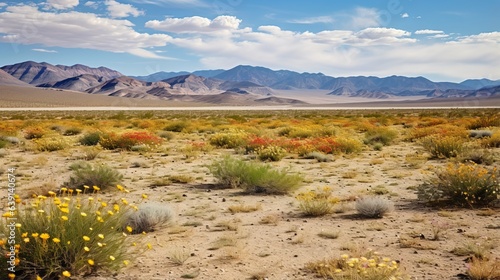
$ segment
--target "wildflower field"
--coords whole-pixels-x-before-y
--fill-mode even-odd
[[[500,109],[398,110],[266,111],[235,111],[2,112],[0,124],[0,173],[2,216],[0,225],[1,279],[350,279],[500,279],[500,163]]]

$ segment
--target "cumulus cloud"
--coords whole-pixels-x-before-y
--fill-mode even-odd
[[[145,26],[154,29],[167,32],[182,33],[209,33],[221,31],[234,30],[238,29],[241,20],[233,16],[219,16],[211,20],[207,18],[196,16],[191,17],[179,18],[167,18],[162,21],[154,20],[146,22]]]
[[[47,4],[51,7],[55,9],[61,9],[61,10],[74,8],[74,7],[78,6],[79,2],[79,0],[47,0]]]
[[[202,1],[200,0],[131,0],[131,2],[142,4],[148,4],[160,6],[170,6],[175,5],[173,6],[195,7],[205,7],[209,6]]]
[[[136,17],[144,14],[144,12],[139,10],[131,5],[129,4],[124,4],[117,2],[114,0],[106,0],[105,3],[107,5],[107,9],[111,17],[116,18],[122,18],[130,16]]]
[[[3,2],[0,2],[0,8],[7,6],[7,4]]]
[[[407,13],[403,13],[402,15],[401,13],[401,18],[408,18],[409,16],[409,14]]]
[[[437,30],[433,30],[425,29],[423,30],[419,30],[415,31],[415,34],[420,35],[426,35],[443,34],[444,32],[445,31]]]
[[[468,43],[481,43],[492,44],[496,44],[500,45],[500,32],[492,32],[488,33],[482,33],[475,35],[467,36],[459,38],[459,42]]]
[[[116,52],[124,52],[143,57],[154,58],[164,58],[147,49],[154,47],[164,46],[170,41],[171,37],[164,34],[156,34],[138,33],[133,29],[133,25],[130,21],[104,18],[92,13],[68,12],[55,13],[38,11],[37,7],[21,5],[19,6],[8,6],[5,12],[0,13],[0,35],[0,41],[21,44],[39,44],[50,47],[80,48]]]
[[[377,9],[369,8],[359,7],[355,9],[354,13],[349,13],[348,18],[346,22],[348,28],[357,30],[369,27],[376,27],[380,26],[383,22],[381,14]]]
[[[51,53],[57,53],[57,51],[53,50],[42,49],[38,48],[35,48],[31,50],[38,52]]]

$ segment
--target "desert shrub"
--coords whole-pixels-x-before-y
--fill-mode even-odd
[[[335,204],[339,202],[338,198],[333,197],[332,193],[332,189],[329,187],[324,187],[299,193],[296,198],[299,203],[299,210],[306,216],[310,216],[314,217],[321,216],[328,214],[333,213]]]
[[[67,128],[63,133],[63,135],[67,136],[71,136],[80,134],[82,131],[82,129],[77,127],[70,127],[72,128]]]
[[[470,162],[474,163],[479,164],[491,165],[494,162],[495,158],[494,154],[490,151],[486,149],[482,149],[474,147],[470,147],[472,148],[467,148],[459,154],[457,158],[461,162],[465,163]]]
[[[372,254],[366,256],[354,257],[345,254],[338,258],[325,259],[321,261],[309,262],[305,269],[313,273],[318,277],[323,277],[324,279],[343,280],[352,280],[371,279],[375,280],[380,279],[392,279],[396,280],[407,279],[406,276],[401,270],[397,262],[386,257],[382,257]]]
[[[173,213],[170,207],[164,204],[160,203],[148,203],[140,206],[138,210],[130,213],[126,218],[126,225],[132,226],[132,233],[135,234],[146,232],[152,232],[160,229],[168,225],[172,222],[173,217]]]
[[[468,136],[468,130],[464,127],[448,124],[442,124],[434,126],[426,127],[416,127],[411,129],[406,136],[405,139],[411,141],[417,140],[428,136],[445,137],[445,136],[454,137],[464,138]]]
[[[100,149],[96,147],[85,147],[84,151],[83,149],[83,154],[82,159],[85,160],[93,160],[101,153],[101,149]]]
[[[368,197],[361,198],[356,201],[356,209],[359,215],[368,218],[382,218],[385,214],[393,209],[393,205],[391,201],[380,196],[366,196]]]
[[[481,139],[481,145],[487,148],[500,148],[500,130],[498,130],[492,134],[491,137],[489,137]]]
[[[258,158],[263,161],[279,161],[286,156],[286,150],[283,148],[278,146],[272,145],[270,146],[264,147],[257,150]]]
[[[50,152],[54,151],[63,150],[68,147],[69,147],[69,144],[63,139],[61,138],[51,137],[49,138],[42,138],[34,140],[34,146],[35,150],[43,152],[46,151]]]
[[[397,131],[387,127],[375,127],[365,132],[365,143],[367,144],[371,144],[380,143],[386,146],[390,144],[396,139],[398,135]]]
[[[92,132],[84,135],[79,139],[80,144],[86,146],[94,146],[98,144],[100,140],[102,133],[100,132]]]
[[[447,167],[437,171],[434,177],[429,178],[421,185],[417,189],[418,198],[423,201],[430,202],[436,202],[445,201],[451,205],[466,206],[474,207],[487,205],[497,200],[500,189],[498,178],[499,173],[496,168],[487,169],[486,167],[474,164],[449,164]]]
[[[177,121],[170,123],[163,129],[164,131],[177,132],[181,132],[186,129],[189,125],[190,124],[185,121]]]
[[[47,132],[46,130],[40,127],[28,127],[30,128],[26,128],[24,134],[25,139],[31,140],[32,139],[38,139],[43,137]]]
[[[500,126],[500,115],[485,115],[478,118],[471,123],[468,127],[470,129],[474,129],[491,127]]]
[[[336,140],[339,146],[338,147],[338,151],[342,152],[343,153],[350,154],[360,152],[362,149],[362,142],[356,138],[338,137]]]
[[[306,159],[315,159],[319,162],[329,162],[334,160],[331,158],[332,157],[321,152],[311,152],[304,155],[305,160]]]
[[[227,148],[234,148],[241,147],[245,145],[247,141],[248,135],[246,132],[239,130],[231,130],[229,131],[228,131],[217,133],[210,137],[209,142],[212,145],[216,147]]]
[[[469,131],[469,137],[472,138],[480,138],[491,137],[493,133],[491,132],[493,131],[485,130],[473,130]]]
[[[471,262],[467,265],[468,268],[466,273],[470,280],[495,280],[500,279],[500,260],[496,259],[492,260],[479,259],[475,257],[473,257]]]
[[[130,209],[127,205],[121,205],[99,201],[93,197],[84,200],[81,196],[72,197],[63,192],[61,197],[57,197],[54,192],[49,192],[51,197],[39,196],[32,203],[20,204],[15,215],[17,224],[13,230],[18,238],[18,242],[15,246],[17,254],[16,261],[16,279],[61,279],[63,275],[85,276],[99,270],[110,271],[115,271],[127,264],[132,252],[138,254],[137,250],[132,250],[131,242],[127,242],[130,238],[120,230],[125,222],[124,217]],[[10,252],[5,240],[11,233],[4,221],[0,221],[0,259],[3,263],[7,262],[5,253]],[[2,274],[7,270],[3,270],[0,275],[4,279],[12,279]]]
[[[487,258],[489,254],[489,250],[493,249],[495,246],[491,244],[485,243],[487,244],[483,244],[475,242],[468,242],[460,246],[454,248],[450,251],[455,255],[460,256],[465,256],[474,257],[478,259],[483,259],[481,260],[487,259]]]
[[[160,137],[167,140],[171,140],[175,138],[175,133],[174,133],[170,131],[161,131],[163,132],[159,132],[158,135]]]
[[[116,170],[112,168],[105,164],[96,164],[92,165],[86,162],[82,162],[77,166],[73,166],[73,172],[68,183],[67,181],[66,186],[70,188],[81,189],[85,186],[97,186],[104,190],[105,189],[119,184],[123,176]]]
[[[144,145],[150,147],[161,144],[162,138],[151,133],[146,131],[134,131],[130,132],[126,132],[119,135],[114,133],[105,134],[101,135],[99,143],[105,149],[112,150],[116,149],[131,150],[135,146]]]
[[[422,142],[423,147],[431,154],[432,158],[447,158],[456,157],[464,148],[464,142],[462,138],[454,137],[448,137],[428,136],[423,139]]]
[[[0,139],[0,149],[4,148],[9,144],[6,140],[2,139]]]
[[[216,161],[209,167],[211,172],[217,179],[220,185],[233,188],[241,188],[250,193],[258,193],[262,192],[266,193],[283,194],[291,192],[297,189],[301,186],[303,179],[299,174],[289,174],[287,169],[275,170],[270,165],[252,162],[248,162],[228,156],[224,156],[221,160]]]
[[[0,139],[2,141],[7,142],[5,143],[16,145],[20,143],[20,142],[19,138],[12,136],[1,136]]]

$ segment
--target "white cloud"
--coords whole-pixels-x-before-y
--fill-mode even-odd
[[[238,29],[241,20],[233,16],[219,16],[212,20],[202,17],[196,16],[191,17],[179,18],[167,18],[162,21],[154,20],[146,22],[145,26],[151,28],[158,30],[167,32],[182,33],[209,33],[221,31],[235,30]]]
[[[129,21],[104,18],[91,13],[69,12],[54,13],[39,11],[36,6],[9,6],[5,12],[0,13],[0,35],[0,41],[17,44],[39,44],[50,47],[78,48],[127,53],[143,57],[154,58],[164,58],[147,49],[154,47],[164,46],[171,40],[170,36],[163,34],[156,34],[138,33],[133,28],[133,24]]]
[[[142,4],[148,4],[160,6],[165,6],[165,7],[174,5],[175,6],[193,7],[208,7],[207,3],[206,5],[202,0],[129,0],[132,2]]]
[[[35,49],[31,49],[34,51],[48,53],[57,53],[57,51],[53,50],[42,49],[38,48],[33,48]]]
[[[105,3],[107,5],[107,9],[111,17],[116,18],[122,18],[130,16],[136,17],[144,14],[144,12],[139,10],[131,5],[129,4],[124,4],[117,2],[114,0],[106,0]]]
[[[381,25],[383,21],[380,12],[376,9],[371,8],[357,7],[352,15],[350,13],[346,22],[348,28],[357,30],[370,27],[377,27]]]
[[[331,23],[334,22],[334,19],[330,16],[320,16],[316,17],[311,17],[300,19],[289,20],[288,22],[290,23],[305,24],[327,23]]]
[[[401,13],[401,18],[408,18],[409,16],[409,14],[407,13],[403,13],[402,15]]]
[[[500,32],[492,32],[488,33],[481,33],[477,35],[466,36],[459,39],[460,42],[465,43],[480,43],[495,44],[499,44],[500,46]]]
[[[93,1],[89,1],[85,2],[84,6],[89,7],[95,9],[99,8],[98,7],[98,3],[97,3]]]
[[[51,7],[55,9],[61,9],[61,10],[74,8],[74,7],[78,6],[79,2],[79,0],[47,0],[47,4]]]
[[[433,30],[425,29],[423,30],[419,30],[415,31],[415,34],[420,35],[429,35],[440,34],[444,34],[444,31],[438,30]]]
[[[0,8],[7,6],[7,4],[3,2],[0,2]]]
[[[435,34],[437,35],[428,36],[428,38],[434,38],[439,39],[443,38],[447,38],[451,35],[445,34]]]

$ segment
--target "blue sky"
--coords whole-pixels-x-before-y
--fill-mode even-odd
[[[344,1],[322,0],[299,1],[229,0],[84,0],[0,1],[0,66],[29,60],[67,65],[83,64],[95,67],[104,66],[117,70],[126,75],[146,75],[161,71],[190,71],[206,69],[228,69],[241,64],[314,73],[320,72],[332,76],[376,76],[383,77],[391,75],[423,76],[435,81],[461,81],[468,78],[500,79],[500,17],[496,14],[500,9],[500,0],[471,1],[459,0],[432,1],[428,0],[366,0]]]

